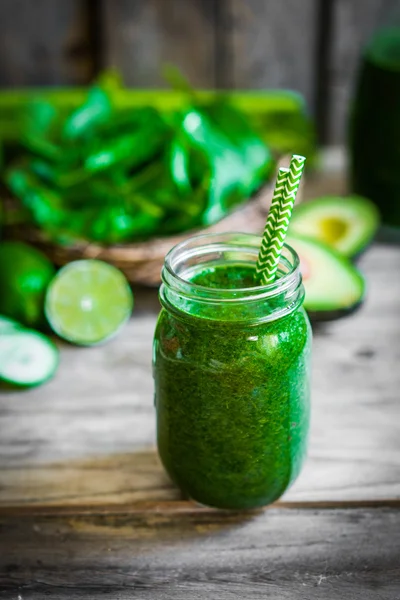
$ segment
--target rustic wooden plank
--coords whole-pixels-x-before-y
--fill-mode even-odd
[[[62,84],[76,84],[86,82],[91,74],[91,60],[88,41],[86,16],[84,10],[84,0],[37,0],[33,3],[29,0],[3,0],[0,4],[0,54],[2,58],[0,65],[0,86],[28,86]]]
[[[215,83],[214,51],[215,47],[215,0],[170,0],[166,2],[162,0],[104,0],[105,49],[105,61],[107,65],[115,66],[120,69],[127,84],[139,87],[165,87],[166,83],[162,76],[163,66],[168,63],[176,65],[189,79],[193,85],[203,87],[213,87]]]
[[[0,502],[3,506],[17,504],[75,504],[128,503],[174,499],[178,494],[167,482],[153,450],[155,416],[152,402],[151,355],[151,339],[156,317],[149,304],[149,294],[157,307],[156,298],[149,291],[139,305],[134,319],[115,341],[98,348],[80,349],[65,345],[62,349],[62,363],[56,378],[46,386],[25,392],[10,392],[1,394]],[[316,331],[314,347],[313,412],[309,459],[298,481],[285,497],[289,501],[316,501],[400,498],[400,406],[397,400],[400,386],[399,361],[400,306],[396,300],[400,292],[400,280],[393,275],[399,270],[400,248],[379,244],[362,257],[361,266],[369,282],[369,293],[365,306],[356,314],[344,320],[328,324]]]
[[[197,508],[183,512],[93,515],[77,518],[73,516],[8,518],[0,520],[0,597],[33,600],[45,597],[74,599],[103,597],[115,599],[140,598],[184,600],[210,598],[221,600],[233,598],[250,599],[272,598],[282,600],[291,598],[324,599],[337,599],[341,598],[398,600],[400,587],[400,511],[395,509],[304,510],[272,509],[251,513],[235,513],[205,510]]]
[[[316,22],[316,0],[281,0],[277,2],[273,0],[229,0],[228,16],[229,22],[223,29],[223,34],[227,36],[226,43],[231,48],[231,70],[226,73],[230,80],[224,82],[226,87],[263,89],[268,88],[287,88],[296,90],[302,93],[311,107],[313,106],[315,91],[314,74],[315,62]]]
[[[62,345],[62,361],[56,378],[46,385],[27,391],[3,391],[0,396],[0,507],[65,506],[141,506],[146,502],[155,505],[177,500],[180,494],[166,479],[154,451],[155,417],[152,399],[151,344],[158,305],[155,291],[136,293],[135,315],[128,327],[113,341],[97,348],[85,349]],[[400,246],[377,244],[362,256],[360,267],[366,275],[369,289],[366,303],[360,311],[349,318],[327,324],[315,331],[313,371],[313,403],[309,458],[299,479],[283,499],[288,502],[338,502],[400,499],[400,372],[398,368],[400,353],[400,306],[397,300],[400,294]],[[322,182],[325,194],[330,191],[326,184],[330,182],[337,191],[343,184],[324,175],[308,182],[306,195],[320,194]]]
[[[354,92],[357,71],[362,50],[369,37],[383,22],[388,16],[388,12],[394,5],[393,0],[365,0],[361,3],[357,0],[335,0],[333,19],[333,44],[327,74],[329,81],[328,139],[327,143],[341,143],[346,141],[347,135],[349,109]]]

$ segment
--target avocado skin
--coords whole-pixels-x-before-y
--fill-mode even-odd
[[[307,311],[308,316],[312,324],[313,323],[319,323],[333,321],[342,318],[350,316],[356,312],[360,309],[364,302],[364,298],[354,305],[350,307],[328,311]]]

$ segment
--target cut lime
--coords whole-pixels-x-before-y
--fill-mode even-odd
[[[93,345],[103,342],[115,335],[118,331],[129,318],[133,307],[133,296],[127,281],[122,273],[114,267],[102,261],[93,259],[76,261],[69,264],[61,269],[48,287],[45,304],[45,313],[49,323],[54,331],[61,337],[71,342],[81,345]]]
[[[0,315],[0,334],[3,333],[22,330],[23,328],[22,324],[21,324],[14,320]]]
[[[28,386],[37,385],[49,379],[55,372],[58,365],[59,355],[57,347],[45,336],[36,332],[25,330],[12,330],[9,332],[2,332],[0,336],[0,378],[6,382],[24,386]]]

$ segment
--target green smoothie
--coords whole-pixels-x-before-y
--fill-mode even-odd
[[[309,422],[309,364],[311,337],[309,321],[303,309],[298,304],[284,316],[265,321],[267,308],[279,315],[281,298],[258,304],[248,319],[247,299],[233,308],[232,301],[223,302],[216,315],[212,302],[208,308],[191,300],[188,310],[184,302],[177,306],[165,304],[158,321],[154,346],[154,367],[158,446],[161,459],[172,480],[190,497],[203,504],[228,509],[251,508],[268,504],[280,497],[299,473],[305,455]],[[254,287],[254,265],[217,263],[194,269],[189,278],[190,282],[204,288],[237,290],[240,298],[242,289]]]

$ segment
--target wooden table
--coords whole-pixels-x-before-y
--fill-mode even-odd
[[[400,246],[377,243],[361,258],[360,265],[367,278],[370,290],[364,307],[352,316],[315,329],[313,376],[313,406],[309,458],[301,476],[280,502],[267,509],[245,514],[205,509],[183,500],[162,471],[154,448],[155,422],[150,362],[152,335],[158,307],[155,292],[138,293],[134,319],[115,341],[92,350],[61,345],[61,364],[56,378],[45,386],[25,392],[2,393],[0,397],[0,598],[28,600],[48,598],[167,599],[179,600],[206,599],[390,599],[400,599]]]

